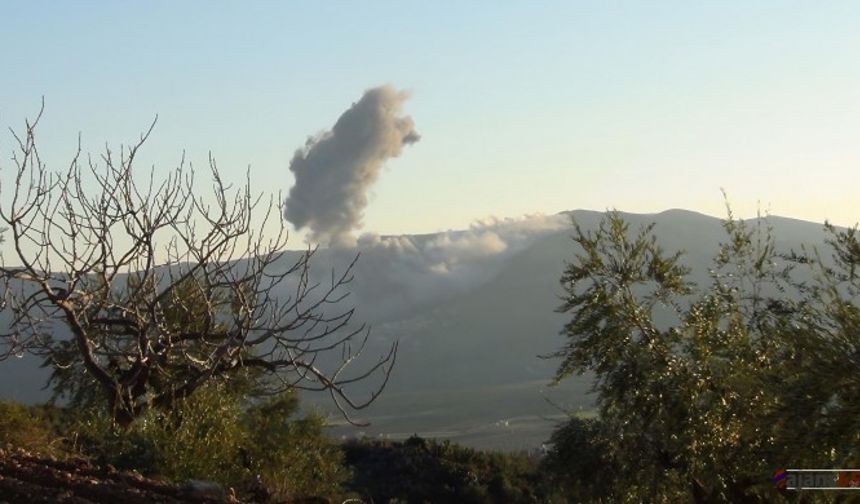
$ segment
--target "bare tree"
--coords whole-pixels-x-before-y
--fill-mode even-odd
[[[252,195],[248,184],[235,190],[222,181],[214,159],[209,157],[213,200],[209,202],[195,192],[193,167],[184,159],[158,184],[151,168],[147,184],[135,180],[134,165],[139,151],[152,131],[155,121],[133,146],[121,148],[118,155],[107,147],[101,157],[82,156],[80,145],[67,170],[51,173],[40,158],[34,133],[42,111],[33,122],[27,122],[22,135],[12,131],[16,146],[11,156],[15,174],[14,187],[5,187],[0,215],[14,249],[15,266],[3,261],[4,305],[14,316],[9,328],[0,337],[3,358],[26,352],[44,358],[60,371],[77,365],[102,391],[116,421],[127,425],[148,408],[168,408],[177,400],[188,396],[209,380],[233,377],[250,370],[258,388],[271,394],[290,388],[326,391],[343,414],[369,405],[385,387],[395,361],[397,345],[359,371],[349,371],[367,343],[369,328],[351,323],[355,309],[342,308],[355,261],[325,284],[311,282],[310,261],[317,249],[309,249],[289,261],[284,249],[287,239],[279,199]],[[361,380],[372,380],[372,390],[364,400],[355,400],[345,388]],[[267,237],[260,231],[274,218],[281,224],[275,236]],[[56,324],[68,327],[70,337],[56,336]],[[260,210],[263,218],[255,229],[251,215]],[[290,296],[276,296],[287,288]]]

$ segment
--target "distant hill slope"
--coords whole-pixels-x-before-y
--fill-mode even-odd
[[[400,270],[402,264],[367,250],[359,261],[355,280],[358,315],[374,323],[370,353],[379,352],[397,338],[401,342],[397,365],[386,394],[358,416],[374,423],[362,432],[371,435],[405,436],[414,432],[450,437],[481,446],[520,448],[539,445],[553,426],[545,417],[558,418],[559,412],[544,396],[569,408],[587,410],[594,403],[587,393],[590,383],[589,377],[570,378],[557,388],[546,388],[558,362],[537,357],[554,351],[565,342],[559,333],[567,316],[553,312],[560,303],[559,276],[575,252],[569,228],[538,233],[509,253],[476,258],[468,266],[480,271],[466,282],[454,277],[410,285],[412,277]],[[725,238],[720,219],[684,210],[670,210],[657,214],[623,214],[634,228],[654,222],[660,245],[667,251],[685,250],[683,261],[693,269],[692,280],[704,283],[718,243]],[[34,401],[46,397],[38,388],[44,383],[45,371],[37,369],[31,357],[0,364],[0,396]],[[771,216],[769,222],[781,250],[799,249],[801,244],[820,245],[824,237],[821,224]],[[322,249],[314,262],[322,275],[332,263],[341,268],[351,254]],[[603,213],[578,210],[569,212],[585,230],[595,228]],[[310,396],[305,399],[324,411],[331,411],[327,397]],[[360,430],[345,427],[336,429],[337,434],[353,436]],[[423,235],[420,240],[433,240],[433,235]],[[431,291],[419,291],[425,283]]]
[[[362,415],[373,423],[366,429],[344,428],[337,431],[342,434],[392,435],[399,438],[414,431],[445,436],[480,447],[516,449],[535,447],[546,439],[560,413],[547,399],[572,410],[589,410],[594,402],[589,393],[591,379],[587,376],[569,378],[556,388],[547,386],[559,362],[538,358],[560,348],[565,339],[559,334],[567,316],[553,311],[561,304],[559,279],[566,263],[576,252],[569,229],[545,236],[520,253],[506,260],[495,278],[465,293],[444,301],[414,317],[377,326],[374,334],[385,341],[400,338],[398,365],[388,391]],[[682,261],[692,269],[691,280],[707,285],[707,272],[720,242],[725,238],[721,219],[681,210],[672,210],[654,215],[624,214],[633,229],[654,222],[659,242],[666,251],[685,250]],[[801,244],[822,244],[824,236],[820,224],[775,217],[768,219],[781,250],[799,249]],[[570,213],[584,229],[593,229],[603,215],[597,212],[575,211]]]

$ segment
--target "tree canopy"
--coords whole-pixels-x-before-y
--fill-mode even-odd
[[[563,331],[568,343],[553,355],[561,359],[556,378],[592,372],[599,416],[593,425],[574,419],[555,434],[554,464],[577,456],[571,450],[598,451],[591,456],[613,477],[602,489],[584,481],[588,499],[611,501],[696,502],[770,501],[777,497],[769,478],[780,467],[849,467],[856,463],[860,418],[856,383],[860,332],[857,267],[860,262],[857,229],[838,229],[828,224],[826,249],[780,251],[765,217],[752,221],[736,220],[730,212],[724,223],[726,238],[715,253],[707,285],[693,285],[681,253],[662,251],[650,225],[633,231],[618,212],[610,212],[594,232],[575,227],[576,254],[563,273],[564,302],[558,310],[571,316]],[[570,478],[588,478],[595,469],[570,467]]]

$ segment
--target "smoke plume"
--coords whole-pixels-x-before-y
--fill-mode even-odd
[[[417,142],[420,138],[410,117],[400,115],[402,106],[409,94],[386,85],[367,90],[360,100],[343,113],[330,130],[308,139],[305,146],[296,151],[289,167],[295,177],[295,184],[291,189],[285,203],[284,216],[298,229],[306,227],[311,231],[311,239],[335,246],[353,246],[355,242],[352,231],[360,226],[367,200],[367,190],[376,181],[383,164],[389,159],[399,156],[404,145]]]
[[[531,215],[520,218],[494,218],[477,221],[467,230],[449,231],[427,235],[382,236],[366,232],[357,241],[356,247],[332,249],[332,263],[347,264],[357,251],[361,254],[352,288],[363,314],[373,321],[383,320],[395,314],[465,292],[488,281],[496,275],[506,259],[526,249],[540,238],[569,228],[571,222],[566,214],[552,215]]]

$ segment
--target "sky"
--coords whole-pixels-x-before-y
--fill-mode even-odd
[[[402,106],[422,139],[385,163],[370,190],[362,230],[382,234],[424,233],[468,227],[474,219],[584,209],[655,212],[678,207],[723,216],[722,187],[739,215],[752,216],[758,208],[778,215],[850,225],[860,218],[856,194],[860,181],[860,29],[860,3],[775,1],[413,2],[216,2],[51,2],[5,1],[0,4],[0,126],[17,128],[45,102],[46,111],[37,134],[47,166],[62,169],[73,154],[80,132],[85,150],[98,152],[107,144],[130,143],[158,115],[158,123],[141,160],[158,170],[174,166],[182,152],[199,167],[212,151],[226,179],[241,182],[249,169],[253,190],[287,194],[294,182],[289,161],[310,136],[328,129],[368,89],[387,84],[412,93]],[[0,170],[9,170],[10,135],[0,133]]]

